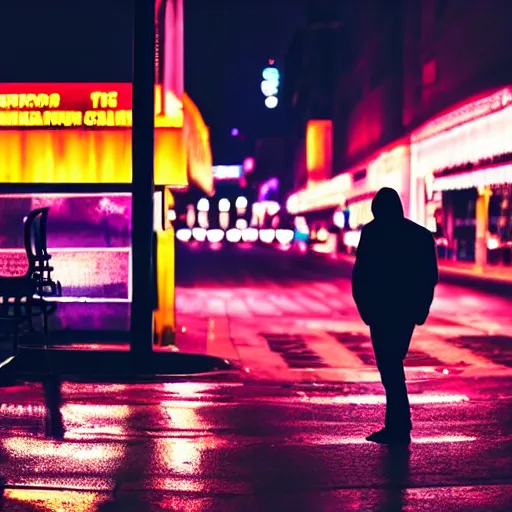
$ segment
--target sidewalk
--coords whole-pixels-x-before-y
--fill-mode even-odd
[[[468,276],[479,279],[497,281],[505,283],[512,284],[512,267],[500,265],[488,265],[483,268],[477,268],[475,264],[464,262],[443,260],[439,260],[439,268],[441,273]]]
[[[493,265],[487,265],[482,269],[478,269],[474,263],[443,260],[440,259],[438,263],[440,278],[441,281],[479,289],[503,295],[512,296],[512,267]],[[355,260],[355,256],[343,254],[337,254],[337,260],[353,264]]]

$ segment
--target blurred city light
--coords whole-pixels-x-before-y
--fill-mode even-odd
[[[218,243],[222,241],[224,237],[224,231],[220,229],[211,229],[207,231],[207,238],[209,242],[214,243]]]
[[[261,229],[259,233],[259,237],[262,242],[265,243],[269,244],[273,242],[275,238],[276,233],[274,229]]]
[[[196,217],[196,213],[193,205],[188,205],[187,207],[186,220],[186,225],[191,229],[193,228],[195,223]]]
[[[263,70],[262,75],[263,79],[267,81],[275,81],[279,82],[280,78],[280,74],[277,68],[273,67],[267,67]]]
[[[266,80],[265,80],[261,82],[261,91],[263,95],[269,97],[277,95],[278,91],[278,82]]]
[[[277,97],[273,96],[270,96],[265,99],[265,106],[270,109],[272,109],[276,108],[278,104],[278,101]]]
[[[233,243],[239,243],[242,238],[242,231],[239,229],[234,228],[229,230],[226,233],[226,238],[228,242]]]
[[[207,229],[209,226],[208,212],[206,211],[200,211],[198,214],[198,221],[199,227]]]
[[[235,224],[237,229],[242,230],[247,228],[248,226],[247,220],[242,218],[243,219],[237,219]]]
[[[237,137],[239,134],[239,130],[238,128],[234,128],[231,130],[231,134],[233,137]]]
[[[329,235],[328,231],[324,228],[320,228],[318,231],[317,236],[317,240],[320,242],[326,242],[329,236]]]
[[[244,242],[256,242],[258,239],[258,230],[255,228],[247,228],[242,231],[242,238]]]
[[[197,241],[200,242],[205,242],[207,233],[206,229],[202,228],[196,228],[198,227],[194,228],[193,227],[192,234],[193,238]]]
[[[255,162],[253,157],[247,157],[243,162],[243,169],[245,173],[249,173],[253,171],[254,170]]]
[[[357,249],[361,235],[360,231],[350,231],[344,234],[344,244],[349,248]]]
[[[279,203],[275,201],[264,201],[261,203],[265,210],[269,216],[273,216],[277,214],[281,208]]]
[[[345,226],[345,219],[346,219],[345,215],[343,211],[338,210],[334,213],[333,220],[334,223],[338,228],[343,229]]]
[[[228,229],[229,225],[229,213],[227,212],[220,212],[219,217],[219,223],[221,228],[225,230]]]
[[[209,211],[209,207],[210,207],[208,199],[204,198],[202,198],[198,201],[197,205],[197,209],[198,211],[207,212]]]
[[[235,205],[237,209],[242,209],[247,208],[248,202],[246,197],[241,196],[237,198],[236,201]]]
[[[169,209],[167,212],[167,221],[169,222],[173,222],[175,221],[177,217],[176,212],[174,209]]]
[[[286,229],[277,229],[275,235],[278,242],[284,245],[290,244],[292,241],[294,237],[294,233],[292,230]]]
[[[500,245],[500,241],[498,237],[494,236],[490,236],[487,241],[487,247],[490,251],[498,249]]]
[[[220,180],[229,180],[240,179],[243,174],[243,170],[241,165],[221,165],[217,166],[213,166],[213,174],[215,179]]]
[[[176,238],[183,242],[189,242],[192,236],[192,231],[187,228],[183,228],[176,231]]]
[[[230,203],[228,199],[224,198],[223,198],[219,200],[218,206],[219,212],[229,212],[230,208]]]

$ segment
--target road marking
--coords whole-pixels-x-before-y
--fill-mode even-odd
[[[463,361],[467,364],[475,367],[500,370],[506,368],[493,362],[485,357],[477,355],[469,349],[457,347],[452,344],[441,339],[436,339],[430,336],[429,339],[414,339],[413,342],[415,347],[428,354],[433,354],[436,358],[445,363],[451,365],[456,365]]]
[[[229,320],[225,317],[211,318],[208,321],[207,335],[206,338],[207,354],[225,359],[238,361],[240,358],[240,354],[232,340],[230,334]]]
[[[355,354],[351,350],[335,339],[335,338],[324,332],[316,332],[306,338],[308,342],[320,356],[324,360],[331,366],[335,368],[348,368],[355,371],[368,370],[369,367]]]

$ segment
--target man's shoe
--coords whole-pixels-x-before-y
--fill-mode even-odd
[[[375,432],[366,438],[366,440],[380,444],[391,445],[399,445],[410,444],[411,440],[410,433],[406,432],[396,432],[390,431],[384,428],[379,431]]]

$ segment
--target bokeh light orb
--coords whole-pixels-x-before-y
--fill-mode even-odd
[[[270,96],[265,99],[265,106],[270,109],[272,109],[276,108],[278,104],[278,101],[277,97],[273,96]]]

